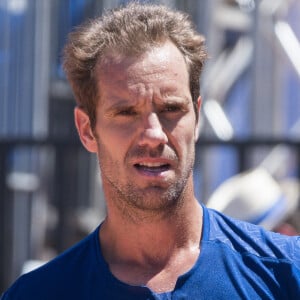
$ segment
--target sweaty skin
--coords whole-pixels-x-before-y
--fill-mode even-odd
[[[100,93],[100,97],[97,108],[97,118],[95,129],[91,130],[87,114],[78,108],[75,109],[76,126],[83,143],[88,150],[97,154],[101,171],[102,181],[107,204],[107,217],[100,230],[100,240],[104,258],[108,262],[111,272],[120,280],[133,285],[146,285],[158,292],[173,290],[178,276],[190,269],[198,258],[202,224],[202,209],[194,195],[192,175],[195,151],[195,142],[197,135],[196,117],[189,88],[189,78],[187,66],[181,53],[171,42],[167,42],[137,57],[129,57],[107,60],[105,64],[99,65],[96,71]],[[200,97],[197,108],[200,109]]]

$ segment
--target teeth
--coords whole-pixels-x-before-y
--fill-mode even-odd
[[[157,163],[141,163],[138,165],[146,167],[160,167],[164,165],[165,164]]]

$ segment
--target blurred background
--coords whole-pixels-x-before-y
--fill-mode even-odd
[[[268,229],[289,235],[300,234],[299,193],[300,157],[300,0],[166,0],[152,1],[185,11],[190,14],[200,32],[205,35],[210,58],[206,65],[201,82],[201,92],[203,100],[200,136],[197,145],[196,162],[194,176],[197,197],[202,202],[229,215],[260,225]],[[105,208],[96,158],[87,153],[79,143],[73,122],[74,99],[61,67],[61,52],[68,33],[77,25],[88,18],[100,15],[104,9],[109,9],[126,2],[114,0],[0,0],[0,246],[0,293],[6,289],[20,274],[49,259],[66,249],[94,229],[105,216]]]

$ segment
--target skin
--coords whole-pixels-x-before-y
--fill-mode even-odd
[[[157,292],[169,291],[173,289],[179,276],[187,271],[195,264],[200,252],[200,241],[202,229],[202,209],[194,195],[192,173],[197,133],[196,117],[189,88],[189,78],[186,64],[180,51],[170,41],[153,48],[139,57],[129,57],[107,60],[105,64],[97,66],[96,74],[101,94],[97,108],[97,120],[94,130],[90,126],[89,117],[79,108],[75,108],[75,121],[81,141],[88,151],[96,153],[98,157],[108,212],[99,234],[103,254],[113,275],[123,282],[134,285],[145,285]],[[202,102],[199,96],[198,110]]]

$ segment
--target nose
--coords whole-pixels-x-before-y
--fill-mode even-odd
[[[148,146],[154,148],[162,144],[166,144],[168,142],[168,138],[164,130],[157,114],[152,112],[146,116],[145,117],[143,123],[143,131],[142,131],[139,143],[140,146]]]

